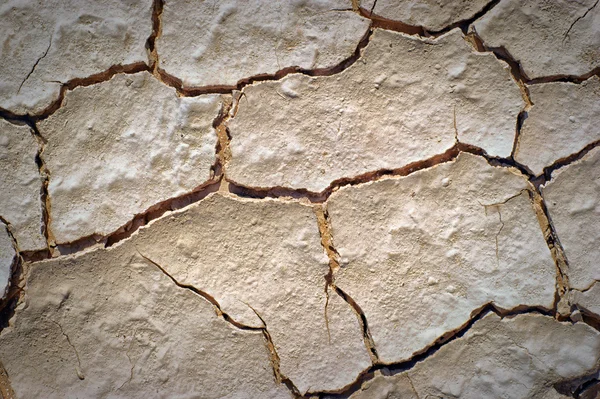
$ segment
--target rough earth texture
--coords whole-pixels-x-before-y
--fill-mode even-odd
[[[147,62],[147,54],[144,46],[152,28],[149,22],[152,10],[152,0],[108,1],[53,0],[40,2],[33,0],[9,0],[0,5],[0,18],[3,22],[0,30],[3,44],[0,48],[0,74],[2,78],[0,85],[0,107],[19,114],[35,114],[40,113],[58,99],[62,85],[76,79],[84,79],[103,72],[116,65],[127,65]]]
[[[369,21],[352,12],[348,0],[293,0],[289,1],[237,0],[195,2],[188,0],[166,0],[162,17],[162,33],[157,43],[161,69],[180,80],[185,87],[212,86],[233,86],[243,79],[263,75],[271,75],[286,68],[321,69],[333,67],[350,57],[368,29]]]
[[[397,21],[409,25],[426,28],[426,30],[436,32],[463,21],[471,18],[485,7],[488,1],[483,0],[453,0],[449,1],[429,0],[416,1],[414,0],[361,0],[360,5],[366,13],[394,21]]]
[[[473,24],[474,28],[488,46],[506,49],[513,58],[519,61],[526,76],[531,79],[552,76],[570,75],[575,76],[586,75],[600,66],[600,9],[596,0],[569,1],[565,0],[552,1],[542,0],[533,0],[525,2],[518,0],[501,0],[498,5]]]
[[[460,154],[457,160],[399,178],[364,184],[358,187],[345,187],[331,196],[328,205],[334,244],[340,256],[340,269],[334,274],[335,284],[355,300],[365,313],[380,360],[386,364],[407,360],[433,343],[436,339],[466,323],[471,313],[490,302],[506,310],[524,305],[551,308],[554,300],[555,267],[531,203],[527,180],[505,168],[493,168],[482,158],[468,154]]]
[[[518,88],[510,76],[508,69],[492,55],[475,52],[457,29],[436,40],[423,40],[394,32],[375,31],[361,59],[342,73],[330,76],[316,77],[295,74],[275,82],[266,82],[244,88],[238,112],[230,122],[232,160],[227,169],[228,178],[242,185],[266,187],[281,186],[320,192],[334,181],[383,169],[395,169],[443,153],[458,140],[481,147],[492,156],[509,156],[513,146],[516,116],[524,105]]]
[[[364,391],[350,397],[354,399],[383,399],[393,397],[412,399],[431,397],[490,398],[565,398],[570,397],[557,391],[556,386],[585,375],[596,368],[600,360],[600,335],[597,331],[582,323],[571,324],[558,322],[549,317],[538,315],[523,315],[519,317],[502,319],[491,313],[475,323],[465,335],[442,348],[429,358],[419,363],[412,370],[387,378],[380,375],[364,387]]]
[[[524,122],[515,152],[515,160],[528,167],[536,175],[541,174],[546,167],[550,167],[556,162],[582,150],[587,146],[600,140],[600,84],[600,78],[595,76],[579,84],[564,82],[547,83],[531,86],[529,90],[533,104]]]
[[[598,241],[598,231],[596,227],[600,221],[600,148],[595,148],[579,160],[555,173],[550,181],[543,187],[543,191],[551,218],[559,236],[569,262],[570,270],[569,274],[571,286],[579,290],[589,288],[593,282],[600,279],[600,270],[597,266],[600,253],[600,246],[596,245]]]
[[[600,128],[600,6],[598,1],[329,0],[251,1],[132,0],[123,2],[10,0],[1,5],[0,88],[0,398],[407,399],[439,398],[506,399],[591,399],[600,397]]]

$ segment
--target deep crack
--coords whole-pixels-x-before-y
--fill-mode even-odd
[[[490,313],[494,313],[502,319],[505,318],[517,317],[525,314],[541,314],[545,316],[553,316],[552,311],[538,307],[519,306],[515,308],[506,310],[498,307],[492,302],[491,302],[473,311],[469,320],[461,326],[444,334],[433,343],[422,350],[415,353],[410,359],[388,364],[379,363],[374,365],[360,374],[358,378],[342,392],[324,392],[318,393],[320,399],[348,399],[352,394],[361,390],[363,384],[373,379],[376,376],[375,371],[385,371],[386,375],[390,376],[411,370],[418,364],[429,358],[444,346],[448,345],[449,343],[462,337],[472,328],[474,324],[485,316]]]

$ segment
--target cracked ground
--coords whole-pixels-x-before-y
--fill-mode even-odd
[[[598,0],[446,0],[257,0],[191,1],[187,0],[67,1],[4,0],[0,6],[0,394],[1,398],[403,399],[600,398],[600,122],[600,6]]]

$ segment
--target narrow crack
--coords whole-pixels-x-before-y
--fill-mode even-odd
[[[420,25],[413,25],[407,24],[398,20],[392,20],[376,14],[374,11],[377,1],[375,1],[369,11],[361,7],[357,7],[357,11],[362,17],[372,20],[372,27],[382,29],[394,31],[401,33],[423,37],[431,37],[435,38],[441,36],[450,31],[456,28],[460,29],[466,34],[470,25],[493,9],[501,0],[491,0],[472,16],[452,23],[438,30],[432,30]]]
[[[246,304],[256,315],[261,321],[263,325],[261,329],[271,356],[271,360],[274,376],[277,382],[284,384],[295,398],[301,398],[303,397],[293,382],[281,372],[280,365],[280,358],[276,350],[276,347],[268,330],[268,327],[266,322],[263,318],[253,307],[248,304]]]
[[[213,307],[217,316],[222,318],[240,330],[263,331],[262,327],[247,326],[238,322],[222,310],[220,305],[214,297],[192,285],[181,283],[170,274],[159,264],[141,253],[140,251],[136,249],[137,253],[145,260],[156,267],[176,285],[180,288],[188,290],[203,298],[214,306]]]
[[[536,307],[519,306],[508,310],[497,307],[494,303],[490,302],[480,308],[473,311],[469,320],[457,329],[447,332],[426,348],[414,354],[410,359],[394,363],[385,364],[381,363],[375,364],[371,367],[360,374],[358,378],[350,385],[342,391],[334,392],[322,392],[316,393],[320,399],[344,399],[348,398],[353,394],[361,390],[363,384],[373,379],[376,375],[375,371],[384,371],[385,375],[392,376],[411,370],[418,364],[429,358],[445,345],[464,336],[470,330],[474,324],[485,316],[490,313],[494,313],[501,318],[506,318],[517,317],[524,314],[541,314],[545,316],[553,316],[553,312],[544,308]]]
[[[116,390],[117,391],[121,389],[132,381],[134,376],[134,371],[136,363],[132,361],[130,354],[133,344],[135,340],[135,336],[137,332],[135,329],[129,346],[128,349],[125,354],[130,364],[130,374],[129,378],[120,385]]]
[[[502,216],[500,208],[500,205],[493,204],[495,205],[484,205],[485,212],[487,217],[487,211],[488,207],[494,207],[496,210],[499,218],[500,226],[499,230],[496,232],[495,237],[495,252],[497,267],[499,268],[500,266],[499,249],[499,243],[498,238],[505,226],[504,222],[502,220]]]
[[[579,151],[557,160],[551,165],[544,168],[543,172],[539,176],[534,178],[534,184],[538,187],[547,183],[552,180],[552,174],[556,171],[577,161],[581,159],[588,153],[592,150],[600,145],[600,140],[597,140],[590,143],[583,148]]]
[[[373,3],[373,4],[369,12],[369,17],[371,17],[372,16],[377,3],[377,0],[374,0]]]
[[[598,282],[598,280],[594,280],[590,285],[583,289],[578,289],[572,288],[571,291],[576,291],[582,293],[584,293],[592,289]]]
[[[600,77],[600,67],[597,67],[582,75],[551,75],[533,78],[529,78],[525,72],[520,62],[511,55],[505,47],[495,47],[487,46],[476,31],[474,26],[470,26],[465,38],[470,42],[477,51],[482,52],[491,52],[500,60],[506,62],[509,66],[513,77],[519,86],[523,97],[527,105],[523,111],[528,111],[533,104],[530,97],[529,92],[528,85],[557,82],[566,82],[579,84],[594,76]]]
[[[66,339],[69,345],[73,350],[77,360],[76,373],[78,377],[81,381],[85,379],[85,377],[82,370],[80,357],[78,352],[76,348],[73,344],[70,338],[65,332],[62,327],[61,324],[54,320],[49,319],[51,322],[58,326],[62,334]]]
[[[600,77],[600,67],[597,67],[584,74],[580,75],[552,75],[535,78],[527,81],[528,85],[548,83],[555,82],[566,82],[570,83],[579,84],[589,79],[594,76]]]
[[[0,117],[8,121],[15,123],[23,123],[31,125],[38,121],[46,119],[56,112],[62,105],[67,91],[71,91],[78,87],[84,87],[89,86],[107,81],[118,74],[133,74],[145,71],[151,72],[148,66],[145,62],[137,62],[137,63],[121,65],[114,65],[104,71],[82,78],[74,78],[66,82],[59,82],[61,85],[57,99],[52,102],[44,109],[36,114],[18,114],[8,110],[0,108]]]
[[[418,392],[415,387],[412,380],[408,374],[406,374],[407,379],[411,388],[411,389],[415,395],[417,399],[420,399]]]
[[[263,327],[247,326],[237,321],[223,311],[220,305],[216,299],[208,293],[201,290],[192,285],[181,283],[165,270],[161,265],[144,255],[136,248],[137,253],[145,260],[156,267],[178,287],[190,291],[208,301],[214,308],[217,317],[221,317],[226,321],[238,329],[248,331],[261,331],[266,341],[270,356],[274,375],[278,383],[284,384],[295,398],[301,398],[302,396],[297,388],[290,379],[281,373],[280,368],[280,359],[268,329],[265,321],[262,317],[254,308],[247,304],[250,308],[262,322]]]
[[[590,7],[586,10],[584,14],[577,18],[575,20],[569,27],[567,31],[565,33],[563,37],[563,43],[567,40],[570,32],[577,23],[588,15],[588,13],[592,11],[598,4],[600,0],[596,0],[596,2]]]
[[[525,106],[525,108],[520,111],[517,117],[516,125],[515,130],[515,135],[511,152],[510,158],[514,160],[515,155],[518,150],[521,136],[522,128],[525,121],[529,116],[528,112],[531,107],[534,104],[530,102],[530,104]]]
[[[363,340],[366,350],[369,355],[372,364],[379,364],[379,359],[373,338],[370,332],[366,316],[356,301],[334,284],[334,274],[340,267],[339,254],[334,246],[331,226],[326,208],[322,205],[318,205],[314,207],[317,218],[318,226],[321,238],[321,243],[326,254],[329,260],[329,270],[325,276],[325,291],[326,295],[325,314],[325,318],[328,334],[330,334],[327,316],[327,308],[329,301],[329,289],[334,290],[352,309],[356,315],[363,334]]]
[[[189,97],[198,96],[206,94],[230,94],[235,91],[240,91],[245,87],[258,82],[267,81],[275,81],[280,80],[288,75],[296,73],[303,74],[309,76],[330,76],[335,75],[345,70],[358,61],[361,55],[362,51],[368,44],[373,31],[372,29],[368,29],[364,36],[359,42],[354,52],[347,58],[335,65],[331,67],[309,69],[296,66],[285,67],[272,74],[261,74],[255,75],[239,80],[236,85],[211,85],[195,87],[189,87],[184,85],[182,80],[168,73],[164,70],[157,66],[156,72],[162,82],[176,89],[179,95]]]
[[[20,85],[17,91],[17,94],[19,94],[22,87],[29,78],[34,72],[38,65],[40,61],[46,57],[52,45],[53,35],[51,35],[50,38],[49,43],[45,51],[42,56],[38,58],[29,72],[23,80]]]
[[[467,40],[472,44],[475,49],[480,52],[491,52],[500,60],[506,63],[509,67],[511,75],[521,91],[522,98],[525,103],[525,108],[520,112],[528,111],[531,106],[533,105],[527,84],[530,80],[527,76],[520,62],[513,57],[504,47],[490,47],[486,45],[473,26],[471,26],[469,31],[466,36]]]
[[[114,65],[104,71],[82,78],[74,78],[64,83],[63,81],[58,98],[39,114],[33,115],[28,115],[35,121],[43,120],[46,119],[58,110],[62,106],[67,91],[71,91],[79,87],[84,87],[93,85],[107,81],[118,74],[133,74],[149,70],[148,66],[143,62],[137,62],[137,63],[122,65]]]
[[[280,197],[305,198],[309,201],[316,204],[325,202],[333,192],[344,186],[351,186],[379,180],[385,177],[394,176],[406,176],[417,171],[456,159],[460,151],[471,147],[461,144],[457,144],[442,153],[424,160],[416,161],[402,167],[395,169],[381,169],[361,174],[356,176],[340,178],[333,181],[327,188],[320,192],[314,192],[303,188],[297,189],[279,186],[273,187],[251,187],[245,186],[226,177],[225,178],[230,184],[232,193],[242,197],[259,198],[275,198]]]

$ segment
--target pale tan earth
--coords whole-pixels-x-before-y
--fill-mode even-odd
[[[255,327],[267,326],[280,359],[281,372],[292,380],[301,392],[339,389],[351,383],[371,363],[361,338],[362,333],[356,315],[335,293],[331,293],[327,304],[324,275],[329,272],[328,259],[322,248],[316,215],[312,207],[297,202],[265,199],[260,201],[217,195],[212,195],[199,203],[155,222],[148,229],[142,229],[133,240],[138,251],[161,266],[179,283],[193,286],[214,298],[220,305],[222,310],[238,323]]]
[[[46,0],[42,1],[28,0],[6,0],[0,6],[0,35],[2,42],[0,49],[0,108],[19,114],[38,114],[58,99],[61,85],[75,79],[81,79],[104,72],[115,65],[126,65],[147,62],[145,43],[153,28],[148,22],[151,18],[152,0],[107,1],[93,0]]]
[[[366,12],[380,17],[410,25],[421,27],[429,31],[439,31],[450,26],[471,18],[485,7],[488,2],[485,0],[414,0],[360,0],[360,6]]]
[[[578,290],[584,290],[590,287],[595,281],[600,280],[600,270],[598,266],[600,251],[598,228],[600,221],[600,148],[594,148],[579,160],[553,173],[552,178],[542,189],[548,208],[550,216],[559,236],[567,258],[569,262],[569,278],[571,287]]]
[[[52,212],[49,228],[58,244],[94,234],[107,235],[125,224],[137,214],[166,199],[184,194],[205,183],[211,178],[211,167],[215,160],[216,134],[212,125],[218,115],[222,102],[219,95],[209,95],[190,98],[178,97],[174,89],[162,84],[145,71],[131,75],[118,75],[103,84],[77,88],[67,93],[62,108],[38,125],[40,132],[47,141],[42,157],[51,173],[48,188]]]
[[[243,331],[217,316],[211,304],[191,291],[179,287],[166,275],[139,254],[133,240],[117,247],[38,263],[31,268],[28,276],[27,299],[20,304],[14,325],[4,330],[0,340],[0,355],[18,397],[27,398],[107,397],[116,398],[181,397],[230,398],[262,397],[267,398],[290,398],[289,391],[274,380],[267,347],[260,331]]]
[[[577,76],[584,75],[598,68],[600,64],[600,9],[596,0],[580,0],[576,1],[562,0],[530,0],[525,2],[521,0],[501,0],[498,5],[473,24],[473,28],[479,35],[487,46],[506,49],[520,64],[527,77],[532,79],[550,76],[572,75]]]
[[[600,1],[529,1],[337,0],[244,1],[134,0],[123,2],[6,0],[0,10],[0,398],[403,399],[591,399],[600,397],[600,172]]]
[[[157,42],[157,48],[160,59],[159,67],[167,73],[181,80],[184,87],[215,86],[234,86],[241,80],[266,74],[271,75],[287,68],[320,69],[333,67],[350,57],[369,28],[369,20],[351,12],[351,2],[346,0],[290,0],[286,1],[234,0],[196,2],[192,0],[166,0],[162,17],[162,33]]]
[[[533,104],[523,125],[515,153],[515,160],[526,166],[536,175],[541,174],[545,168],[550,166],[557,161],[581,150],[600,139],[600,79],[597,75],[579,84],[560,82],[532,85],[529,90]]]
[[[340,74],[322,77],[291,75],[279,81],[261,83],[244,88],[238,112],[230,122],[232,160],[225,171],[230,179],[245,186],[304,188],[314,192],[321,192],[334,181],[382,169],[395,169],[443,153],[458,140],[481,147],[490,155],[506,157],[510,155],[514,140],[516,117],[524,105],[521,95],[507,68],[492,55],[475,52],[464,39],[460,30],[456,29],[436,40],[424,40],[393,32],[377,30],[359,61]],[[402,62],[393,62],[410,53]]]
[[[352,399],[375,399],[398,398],[407,399],[434,398],[530,398],[541,399],[570,397],[556,392],[553,385],[583,376],[600,363],[600,335],[597,331],[583,323],[560,323],[547,316],[528,314],[513,318],[501,318],[494,314],[489,314],[476,322],[465,335],[451,342],[410,370],[390,377],[378,376],[363,387],[363,391],[351,396]]]

